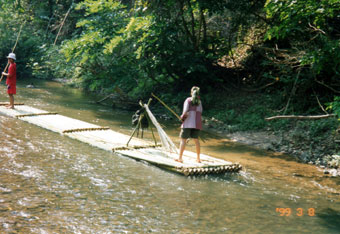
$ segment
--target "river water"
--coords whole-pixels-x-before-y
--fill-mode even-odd
[[[241,163],[245,169],[238,174],[198,177],[186,177],[163,170],[151,165],[107,152],[69,138],[10,117],[0,115],[0,233],[173,233],[340,233],[340,178],[331,178],[316,167],[297,162],[288,156],[262,151],[204,132],[206,142],[202,144],[202,153],[227,160]],[[20,81],[16,101],[38,108],[101,125],[129,135],[132,130],[130,123],[132,113],[94,104],[98,97],[86,94],[77,89],[67,88],[56,82],[36,81],[38,88],[30,89],[25,87],[26,83]],[[177,145],[178,126],[173,123],[167,125],[166,131]],[[0,101],[7,101],[5,86],[1,85]],[[194,150],[192,142],[187,149]]]

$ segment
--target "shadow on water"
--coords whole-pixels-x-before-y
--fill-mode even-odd
[[[334,231],[339,233],[340,229],[340,212],[335,210],[331,208],[327,208],[320,211],[319,211],[317,216],[321,219],[321,223],[325,226],[331,230],[335,230]]]

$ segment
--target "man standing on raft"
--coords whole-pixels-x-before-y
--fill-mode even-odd
[[[15,59],[16,61],[16,56],[14,53],[10,53],[7,57],[8,59],[8,63],[10,64],[8,69],[8,73],[4,72],[2,72],[2,75],[7,76],[6,82],[7,88],[7,92],[9,96],[9,105],[6,107],[13,109],[14,109],[14,96],[16,93],[16,66]]]
[[[198,137],[202,128],[202,120],[201,115],[203,110],[202,105],[199,94],[200,88],[194,85],[191,90],[191,97],[189,97],[185,100],[183,108],[183,112],[181,116],[182,122],[180,136],[181,140],[180,143],[180,147],[179,158],[174,160],[183,163],[182,155],[185,149],[187,138],[191,138],[195,141],[197,157],[196,161],[201,164],[200,155],[200,145]]]

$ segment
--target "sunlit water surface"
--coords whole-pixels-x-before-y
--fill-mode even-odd
[[[169,172],[151,165],[98,149],[83,143],[10,117],[0,115],[0,233],[192,233],[339,233],[340,227],[339,178],[331,178],[323,174],[322,170],[310,165],[298,163],[288,156],[266,152],[235,143],[204,131],[206,142],[202,144],[202,152],[223,159],[240,162],[245,168],[241,173],[221,176],[187,177]],[[129,135],[133,129],[130,123],[131,112],[114,109],[94,103],[100,98],[75,89],[67,88],[55,82],[35,81],[37,89],[24,88],[29,81],[20,81],[16,101],[38,108],[101,125]],[[178,123],[163,123],[167,125],[166,131],[178,145]],[[0,97],[2,101],[8,101],[2,84]],[[194,150],[192,142],[187,149]]]

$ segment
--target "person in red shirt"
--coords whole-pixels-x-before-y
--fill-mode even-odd
[[[16,59],[16,55],[13,53],[11,53],[7,56],[9,64],[8,73],[5,72],[1,73],[5,76],[7,76],[6,82],[7,88],[7,92],[9,96],[9,105],[6,107],[13,109],[14,109],[14,96],[16,93],[16,65],[15,61]]]

